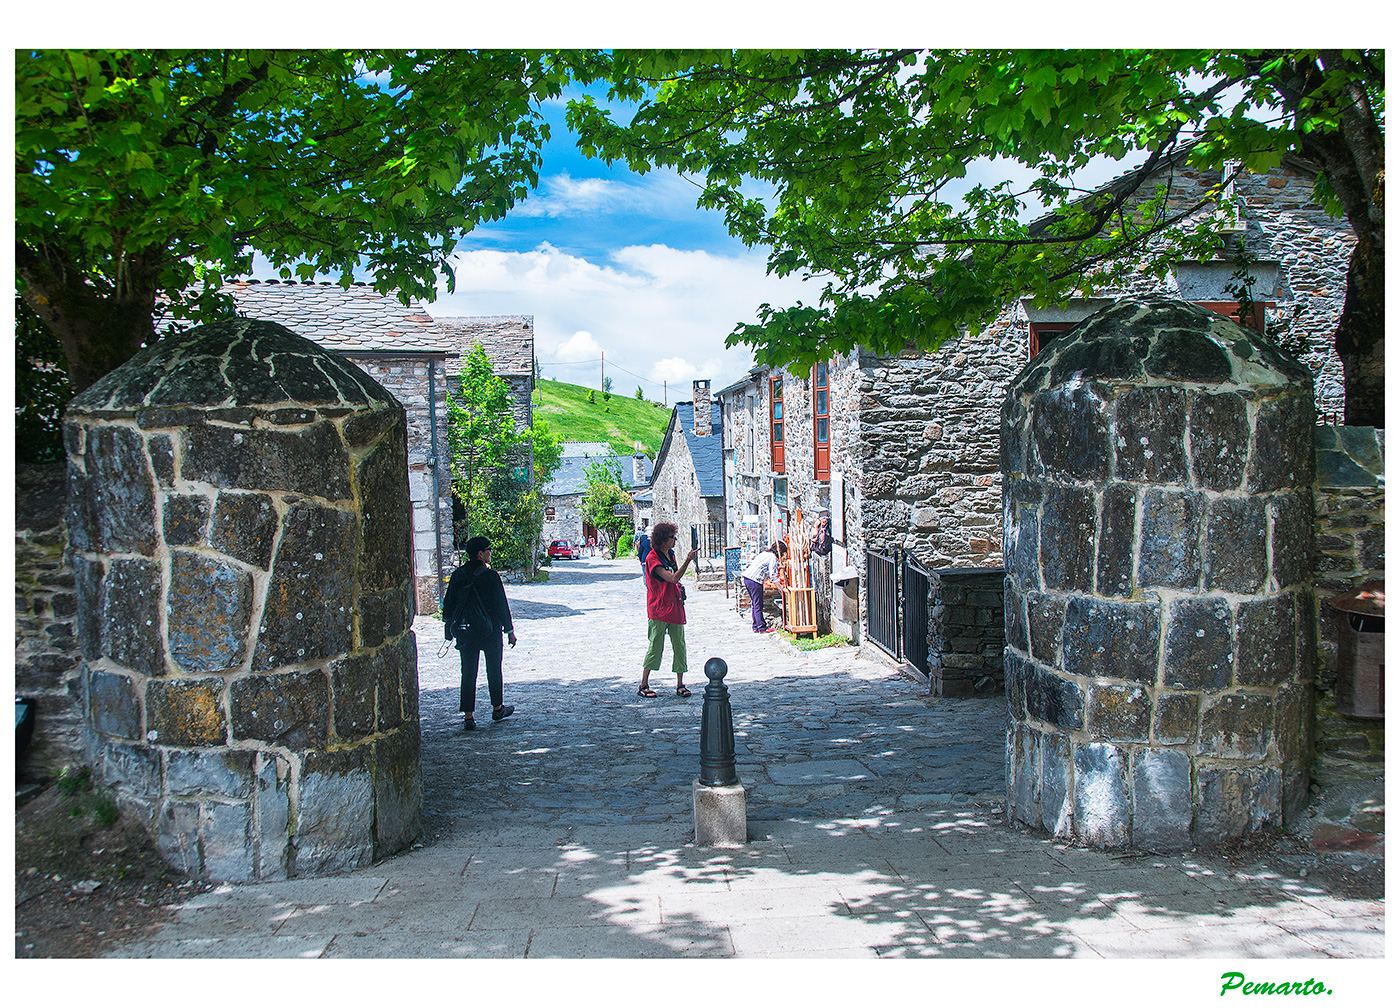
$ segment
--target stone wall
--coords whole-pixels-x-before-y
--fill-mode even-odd
[[[1005,569],[956,568],[934,571],[930,579],[929,638],[930,693],[935,696],[962,697],[995,695],[1004,691],[1005,609]]]
[[[727,541],[738,546],[744,517],[757,517],[755,537],[761,545],[773,539],[771,450],[767,424],[768,408],[766,370],[750,380],[719,393],[722,409]],[[751,559],[759,547],[755,546],[746,552]]]
[[[927,568],[962,566],[998,567],[1001,563],[1001,527],[998,404],[1008,384],[1027,361],[1026,343],[1007,317],[979,335],[964,335],[930,357],[912,353],[896,358],[861,357],[860,436],[866,447],[859,472],[863,501],[861,527],[867,543],[883,552],[906,550]]]
[[[1003,409],[1007,578],[1008,808],[1011,820],[1095,846],[1182,849],[1291,823],[1306,805],[1315,639],[1309,556],[1312,541],[1313,401],[1308,370],[1251,331],[1178,300],[1125,300],[1101,311],[1038,357],[1009,391]]]
[[[399,850],[419,833],[422,796],[416,659],[404,411],[386,391],[340,357],[272,323],[235,319],[162,339],[79,395],[69,404],[63,428],[68,457],[68,511],[86,706],[85,751],[125,812],[147,827],[165,858],[185,872],[220,879],[280,878],[350,869]]]
[[[15,581],[16,585],[15,654],[15,693],[35,702],[35,730],[28,749],[18,768],[21,776],[30,780],[51,778],[67,763],[82,762],[82,715],[79,644],[73,629],[77,610],[73,570],[65,555],[68,543],[65,515],[66,478],[64,465],[16,465]]]
[[[436,615],[453,567],[452,495],[448,427],[447,379],[443,360],[419,354],[398,358],[381,354],[362,356],[346,355],[352,362],[387,390],[406,411],[409,491],[412,504],[412,535],[417,611]]]
[[[1337,714],[1335,692],[1338,616],[1325,600],[1372,580],[1384,580],[1384,432],[1370,427],[1316,427],[1317,480],[1315,490],[1316,571],[1315,582],[1320,621],[1316,726],[1317,751],[1313,772],[1320,794],[1318,802],[1321,817],[1371,832],[1384,832],[1383,819],[1377,821],[1374,810],[1384,805],[1385,720],[1358,718]]]
[[[546,508],[553,507],[555,511],[555,518],[551,519],[546,516],[543,521],[541,537],[545,550],[552,541],[565,539],[577,544],[584,540],[583,530],[583,522],[580,510],[583,494],[548,496],[542,497],[542,506]]]
[[[702,527],[712,522],[721,524],[725,519],[723,497],[701,497],[694,466],[687,441],[673,412],[673,430],[660,467],[653,473],[652,486],[654,496],[652,517],[653,523],[665,521],[676,524],[679,530],[677,557],[690,550],[690,526]],[[716,429],[709,436],[718,441],[722,433]]]
[[[1255,300],[1274,302],[1268,313],[1268,335],[1288,354],[1305,364],[1312,374],[1318,418],[1339,423],[1343,414],[1343,379],[1340,361],[1331,344],[1343,308],[1347,271],[1354,237],[1346,220],[1330,216],[1312,198],[1316,170],[1291,161],[1267,174],[1242,174],[1233,184],[1233,199],[1244,226],[1243,237],[1249,257],[1260,264],[1277,264],[1277,272],[1262,272],[1273,282],[1255,285]],[[1155,289],[1191,300],[1225,300],[1219,286],[1237,266],[1223,253],[1220,261],[1202,266],[1184,264]],[[1173,198],[1179,204],[1191,199],[1196,192],[1219,183],[1220,173],[1178,169],[1172,176]]]

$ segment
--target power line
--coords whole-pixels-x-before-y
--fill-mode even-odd
[[[614,370],[630,375],[654,386],[666,384],[640,375],[614,363],[613,365],[608,366],[608,370]],[[539,361],[540,366],[570,366],[591,365],[595,363],[592,359],[574,362],[559,362]]]

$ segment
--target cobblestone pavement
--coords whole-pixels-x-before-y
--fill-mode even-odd
[[[506,702],[517,705],[516,716],[491,725],[483,673],[478,686],[478,732],[462,733],[458,704],[460,669],[455,650],[440,658],[442,624],[420,619],[420,685],[428,834],[446,837],[463,828],[525,825],[553,830],[560,841],[579,826],[658,824],[658,835],[681,843],[694,826],[689,787],[698,774],[704,662],[715,655],[727,661],[739,777],[748,789],[748,816],[756,833],[765,822],[799,816],[848,821],[983,795],[994,801],[1004,789],[1005,700],[934,701],[915,683],[858,656],[852,647],[802,652],[773,635],[754,635],[721,591],[688,590],[689,699],[677,698],[669,648],[651,680],[657,699],[637,697],[646,624],[640,573],[630,562],[556,561],[547,584],[509,587],[520,643],[505,659]]]
[[[688,591],[689,699],[675,696],[669,651],[651,680],[657,699],[636,696],[645,641],[641,573],[632,561],[557,561],[546,584],[507,585],[520,641],[505,659],[506,700],[517,714],[492,724],[483,674],[478,687],[478,731],[461,731],[456,651],[441,655],[441,623],[418,620],[425,804],[423,840],[414,850],[340,878],[225,886],[188,903],[156,938],[118,951],[128,957],[835,957],[1212,958],[1373,957],[1384,955],[1383,901],[1333,897],[1297,874],[1258,864],[1243,872],[1197,854],[1122,857],[1064,846],[1002,826],[1005,700],[934,700],[912,681],[843,647],[803,652],[773,635],[755,635],[722,592]],[[714,655],[726,660],[740,780],[745,784],[750,843],[740,849],[695,847],[690,787],[698,775],[704,661]]]

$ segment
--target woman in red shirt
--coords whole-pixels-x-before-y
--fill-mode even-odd
[[[691,550],[682,564],[677,568],[673,548],[678,532],[677,525],[667,522],[655,524],[652,535],[652,551],[644,558],[648,623],[648,648],[644,657],[638,696],[653,698],[658,694],[649,687],[649,677],[652,670],[659,670],[665,637],[670,637],[673,655],[673,670],[677,676],[676,695],[688,698],[692,693],[682,684],[687,665],[684,635],[685,616],[681,579],[699,551]]]

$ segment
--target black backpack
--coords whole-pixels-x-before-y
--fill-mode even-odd
[[[471,631],[488,631],[493,629],[493,625],[480,594],[477,580],[487,568],[483,567],[481,571],[464,580],[463,593],[454,611],[447,615],[453,620],[452,631],[453,637],[459,637]]]

